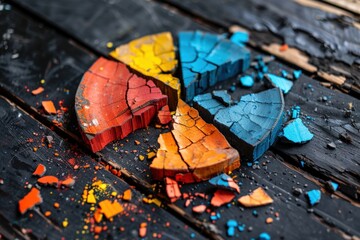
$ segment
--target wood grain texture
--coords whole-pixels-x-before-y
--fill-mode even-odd
[[[90,232],[90,224],[86,222],[87,214],[91,215],[90,204],[82,204],[82,194],[86,185],[91,186],[94,178],[107,185],[107,190],[97,197],[99,201],[106,199],[115,199],[109,195],[112,191],[121,194],[131,187],[122,180],[112,174],[99,164],[90,156],[86,154],[72,144],[63,139],[19,109],[11,105],[4,99],[0,97],[0,130],[2,134],[2,138],[0,142],[1,156],[0,166],[1,178],[4,182],[0,187],[0,224],[1,228],[7,228],[7,231],[0,231],[3,236],[9,239],[19,236],[25,239],[30,238],[43,239],[47,238],[56,239],[63,237],[67,239],[80,238],[90,238],[94,237],[94,232]],[[100,239],[111,235],[113,239],[125,239],[138,237],[137,229],[143,221],[148,223],[148,237],[155,233],[160,234],[164,237],[176,235],[175,239],[188,239],[193,232],[197,238],[203,238],[200,234],[177,219],[172,215],[155,205],[144,204],[142,200],[143,196],[137,190],[132,189],[132,199],[128,202],[119,200],[124,209],[123,213],[114,217],[111,223],[103,219],[103,224],[108,226],[107,230],[100,233]],[[41,187],[43,202],[40,206],[22,216],[18,213],[17,203],[29,190],[26,186],[30,184],[35,185],[37,179],[31,174],[40,162],[47,166],[47,175],[53,175],[63,180],[66,176],[72,176],[76,181],[73,188],[65,188]],[[42,145],[42,139],[49,135],[53,137],[52,148]],[[66,228],[61,224],[66,218],[69,224]],[[52,206],[56,201],[61,206],[57,209]],[[51,215],[47,217],[43,214],[47,211],[51,211]],[[80,168],[75,171],[73,163],[77,164]],[[84,225],[89,227],[82,233]],[[36,152],[32,151],[34,147],[38,148]],[[120,227],[124,227],[124,231],[120,231]],[[95,170],[96,165],[100,170]],[[30,228],[30,232],[25,231]]]
[[[336,66],[341,68],[346,71],[354,71],[357,72],[348,78],[349,83],[355,83],[359,86],[359,50],[360,29],[353,26],[352,22],[357,21],[347,16],[341,16],[318,9],[301,5],[293,1],[287,1],[285,2],[277,0],[265,1],[258,0],[254,1],[244,1],[228,0],[221,5],[216,1],[208,1],[204,2],[195,0],[191,1],[169,0],[166,2],[185,11],[200,17],[207,21],[212,22],[224,27],[229,28],[234,25],[239,25],[251,30],[251,38],[257,46],[275,43],[286,43],[293,47],[297,48],[310,56],[310,63],[314,65],[321,70],[338,75],[343,75],[338,71],[334,71],[330,66]]]
[[[235,218],[248,226],[252,226],[254,230],[241,233],[245,238],[257,237],[260,232],[267,231],[276,238],[282,236],[297,239],[310,238],[329,238],[336,239],[341,236],[357,235],[359,210],[343,200],[339,199],[331,199],[327,193],[312,214],[306,212],[308,207],[304,196],[300,197],[301,201],[295,200],[291,193],[293,186],[307,184],[309,188],[319,188],[319,182],[314,184],[317,180],[326,181],[329,177],[334,180],[343,179],[346,184],[341,185],[339,190],[343,192],[347,185],[358,183],[358,163],[354,162],[351,153],[356,153],[358,138],[356,131],[346,125],[352,124],[352,119],[357,123],[359,118],[357,112],[353,112],[353,117],[349,119],[344,119],[342,110],[350,101],[358,106],[358,100],[337,92],[320,87],[313,79],[301,77],[296,83],[293,89],[285,99],[289,108],[294,104],[300,104],[304,115],[313,116],[314,110],[317,106],[316,124],[310,123],[311,130],[316,132],[318,136],[317,140],[312,144],[299,149],[287,149],[287,147],[279,147],[278,153],[282,153],[286,162],[295,162],[297,167],[301,158],[305,163],[305,170],[314,176],[308,175],[301,168],[297,174],[287,166],[280,162],[281,158],[267,151],[271,162],[266,169],[256,170],[247,167],[243,169],[249,173],[242,176],[242,171],[233,173],[243,182],[241,195],[255,189],[255,185],[262,184],[271,186],[269,193],[272,198],[276,195],[274,208],[281,213],[279,222],[275,221],[276,225],[268,225],[262,220],[270,214],[272,210],[267,208],[258,209],[259,217],[254,217],[252,210],[243,210],[238,205],[229,208],[225,206],[218,209],[222,216],[215,224],[210,223],[209,214],[191,217],[199,222],[206,220],[201,225],[212,231],[220,230],[219,235],[226,238],[226,221],[231,218]],[[109,163],[121,167],[122,172],[127,172],[141,188],[151,187],[152,179],[148,168],[152,159],[140,161],[140,155],[146,156],[147,152],[156,150],[158,146],[156,142],[159,134],[168,131],[167,129],[159,129],[152,126],[145,130],[141,130],[125,139],[113,143],[110,147],[103,150],[100,156]],[[355,133],[348,132],[353,138],[354,144],[347,145],[343,144],[334,151],[327,150],[323,145],[328,138],[336,140],[337,134],[329,130],[329,122],[336,123],[334,126],[346,127]],[[36,106],[32,101],[31,92],[22,91],[24,86],[14,77],[15,71],[10,71],[6,76],[7,82],[2,84],[3,88],[10,92],[18,99],[25,99],[23,105]],[[74,99],[75,91],[80,79],[71,81],[72,74],[67,78],[63,76],[64,81],[69,81],[69,93],[52,88],[51,93],[59,99]],[[15,30],[21,26],[17,24],[17,19],[24,21],[30,26],[38,26],[39,22],[20,15],[16,10],[9,12],[1,12],[1,14],[12,14],[11,21]],[[181,192],[207,192],[211,194],[215,189],[207,189],[206,185],[188,185],[181,188]],[[232,97],[239,99],[240,95],[263,89],[261,83],[248,90],[237,88]],[[29,78],[28,82],[37,88],[39,70],[34,69],[28,73]],[[35,62],[39,54],[29,55],[25,52],[30,52],[31,40],[23,43],[24,49],[23,56],[31,56],[31,63]],[[38,41],[40,46],[47,46],[48,42],[40,40],[48,34],[46,28],[35,30],[34,35],[42,36]],[[185,209],[180,201],[171,207],[187,217],[192,209]],[[226,89],[236,82],[236,78],[215,87]],[[327,95],[332,96],[331,102],[319,102],[318,98]],[[14,61],[3,60],[0,64],[4,69],[8,68]],[[288,67],[277,64],[269,71],[278,71]],[[68,126],[75,125],[75,119],[68,118],[66,114],[65,120],[69,122]],[[308,228],[300,228],[302,222],[309,222]],[[95,28],[105,32],[109,30],[102,26]],[[3,34],[8,28],[4,23],[1,28]],[[49,38],[60,39],[63,43],[65,41],[58,35]],[[346,171],[341,166],[342,161],[346,161]],[[6,49],[10,53],[17,48],[10,47]],[[160,190],[159,195],[161,197],[163,188],[159,184]],[[26,34],[19,31],[19,35],[23,38]],[[317,153],[322,157],[320,166]],[[46,96],[41,95],[36,96],[41,100]],[[35,115],[39,116],[43,113],[39,110]],[[140,140],[141,144],[134,144],[135,140]],[[333,169],[334,161],[339,167]],[[305,179],[302,175],[309,177],[311,181]],[[266,162],[266,157],[259,162]],[[6,220],[2,226],[7,226]],[[18,58],[19,63],[24,59]],[[92,64],[91,60],[85,64]],[[351,189],[350,195],[355,192]],[[0,79],[5,79],[3,74]],[[288,154],[290,150],[295,152]],[[25,61],[24,66],[29,64]],[[60,82],[55,80],[54,84]]]

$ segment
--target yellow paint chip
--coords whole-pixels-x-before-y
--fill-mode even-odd
[[[87,203],[94,204],[96,203],[96,199],[94,195],[94,191],[93,189],[89,191],[88,192],[87,199]]]

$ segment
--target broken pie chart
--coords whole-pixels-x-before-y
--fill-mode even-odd
[[[162,180],[167,177],[186,183],[204,181],[222,173],[232,171],[240,167],[240,158],[248,160],[257,160],[273,143],[281,128],[284,109],[283,93],[277,87],[260,93],[243,96],[236,105],[229,102],[230,96],[225,92],[204,93],[208,88],[237,75],[250,67],[250,51],[223,35],[197,31],[179,32],[177,38],[178,46],[174,45],[172,33],[166,32],[145,36],[118,47],[110,53],[112,60],[101,57],[86,71],[78,88],[75,100],[75,109],[83,140],[93,152],[98,152],[114,140],[122,139],[139,129],[147,127],[156,116],[163,123],[169,123],[169,131],[158,136],[159,149],[149,168],[154,180]],[[189,106],[193,101],[194,107]]]

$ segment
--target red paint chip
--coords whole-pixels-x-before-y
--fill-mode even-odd
[[[43,200],[41,196],[40,192],[41,191],[36,188],[32,188],[30,192],[22,198],[19,202],[19,210],[21,214],[24,214],[27,210],[31,209],[35,206],[40,204],[44,201]]]
[[[206,205],[197,205],[199,206],[194,206],[192,209],[193,212],[197,213],[201,213],[205,212],[205,211],[207,207]]]
[[[211,205],[217,207],[221,206],[230,202],[235,198],[235,194],[232,192],[225,190],[220,189],[215,192],[213,197],[211,200]]]
[[[41,177],[45,174],[46,170],[46,168],[43,164],[39,164],[33,173],[33,176],[37,176]]]
[[[39,178],[37,182],[42,185],[43,185],[47,186],[45,185],[53,186],[57,187],[59,183],[59,181],[57,177],[53,176],[45,176],[40,178]]]

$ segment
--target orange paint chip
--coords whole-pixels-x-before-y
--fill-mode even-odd
[[[66,178],[65,180],[61,181],[61,186],[68,187],[68,188],[72,187],[75,183],[75,180],[71,177]]]
[[[56,114],[56,109],[54,103],[51,101],[42,101],[42,105],[45,111],[49,114]]]
[[[289,48],[287,44],[284,44],[280,46],[279,51],[283,52],[287,50],[289,49],[287,48]]]
[[[101,222],[103,217],[103,212],[102,214],[101,209],[97,208],[95,212],[94,211],[94,216],[93,216],[95,221],[98,223],[99,223]]]
[[[95,234],[100,234],[102,230],[102,227],[100,226],[95,226],[94,231]]]
[[[273,222],[273,218],[269,217],[267,219],[266,217],[266,222],[267,224],[271,224]]]
[[[267,205],[273,203],[273,199],[265,192],[263,188],[260,187],[258,188],[249,194],[241,197],[238,200],[239,203],[246,207],[254,207]]]
[[[56,201],[53,205],[55,209],[56,207],[56,209],[60,207],[60,204],[57,202]]]
[[[26,213],[27,210],[31,209],[37,205],[41,204],[43,201],[42,196],[41,198],[40,190],[36,188],[32,188],[29,193],[22,198],[19,202],[19,210],[21,214],[22,214]]]
[[[232,192],[226,190],[220,189],[218,189],[214,194],[213,198],[211,200],[211,205],[217,207],[221,206],[230,202],[235,198],[235,194]]]
[[[206,205],[197,205],[199,206],[194,206],[192,209],[193,212],[197,213],[201,213],[205,212],[205,211],[207,207]]]
[[[139,237],[146,237],[147,231],[147,223],[144,222],[140,224],[139,233]]]
[[[126,189],[128,190],[124,191],[123,198],[123,200],[127,201],[131,201],[132,195],[131,189]]]
[[[51,213],[50,211],[46,211],[44,214],[44,216],[48,217],[52,214]]]
[[[109,219],[115,216],[123,211],[123,208],[121,204],[115,200],[116,201],[112,202],[111,201],[107,199],[100,202],[99,205],[103,214],[104,214],[107,219]]]
[[[175,202],[177,200],[181,197],[181,193],[177,182],[174,180],[170,178],[166,177],[165,180],[166,186],[166,190],[167,194],[170,199],[171,202]]]
[[[53,186],[57,187],[59,183],[59,181],[57,177],[53,176],[45,176],[40,178],[36,181],[40,184],[43,185],[47,186],[45,185]]]
[[[32,92],[30,92],[34,95],[37,95],[43,92],[44,90],[44,88],[43,87],[39,87],[36,89],[32,90]]]
[[[39,164],[33,173],[33,176],[37,176],[41,177],[45,174],[46,170],[46,168],[43,164]]]

